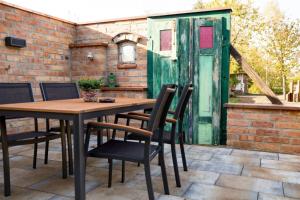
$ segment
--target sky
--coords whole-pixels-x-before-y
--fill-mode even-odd
[[[78,0],[4,0],[7,2],[44,13],[75,22],[85,22],[117,18],[144,15],[156,13],[190,10],[191,10],[196,1],[197,0],[104,0],[84,0],[86,1]],[[300,14],[299,10],[300,6],[300,0],[277,0],[279,7],[289,18],[300,19]],[[262,10],[271,0],[254,0],[254,5]]]

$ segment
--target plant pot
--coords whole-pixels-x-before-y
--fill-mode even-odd
[[[85,90],[82,92],[83,100],[86,102],[96,102],[97,100],[98,95],[99,91],[100,90]]]

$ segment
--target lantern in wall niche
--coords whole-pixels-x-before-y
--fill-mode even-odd
[[[124,32],[126,33],[120,33],[117,35],[112,39],[114,43],[118,45],[118,66],[117,64],[118,69],[127,69],[136,68],[137,66],[136,62],[137,56],[137,49],[136,51],[137,44],[140,38],[141,37],[137,35],[132,33]]]

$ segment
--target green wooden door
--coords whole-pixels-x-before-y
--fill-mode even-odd
[[[156,97],[160,90],[162,84],[169,83],[175,83],[179,85],[179,95],[180,93],[180,88],[191,81],[194,86],[194,90],[191,103],[185,114],[184,128],[186,133],[186,138],[188,143],[203,144],[220,144],[220,126],[221,104],[221,88],[220,84],[221,80],[222,50],[222,24],[221,19],[211,18],[180,18],[175,20],[150,20],[148,28],[149,33],[148,50],[152,51],[148,53],[148,79],[149,97]],[[177,102],[177,97],[171,106],[175,107]],[[173,39],[170,40],[170,34]]]
[[[221,104],[221,75],[222,41],[222,23],[220,19],[193,19],[193,81],[194,85],[193,102],[193,140],[200,144],[220,144],[220,126]]]
[[[148,42],[148,46],[151,51],[151,59],[148,58],[148,66],[151,65],[148,69],[148,80],[149,96],[152,98],[156,98],[163,84],[173,83],[178,84],[179,77],[178,76],[177,58],[176,51],[176,20],[167,20],[165,21],[153,21],[150,26],[148,31],[150,36]],[[172,109],[176,109],[175,108],[177,101],[177,96],[172,103]]]

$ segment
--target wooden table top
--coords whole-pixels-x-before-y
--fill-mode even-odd
[[[97,111],[106,110],[117,108],[121,108],[131,106],[148,105],[154,105],[155,99],[128,98],[115,98],[115,103],[104,103],[88,102],[84,102],[83,99],[56,100],[54,101],[45,101],[25,103],[8,104],[4,104],[0,105],[0,110],[19,111],[24,111],[45,112],[57,113],[68,114],[75,114],[91,112]]]

